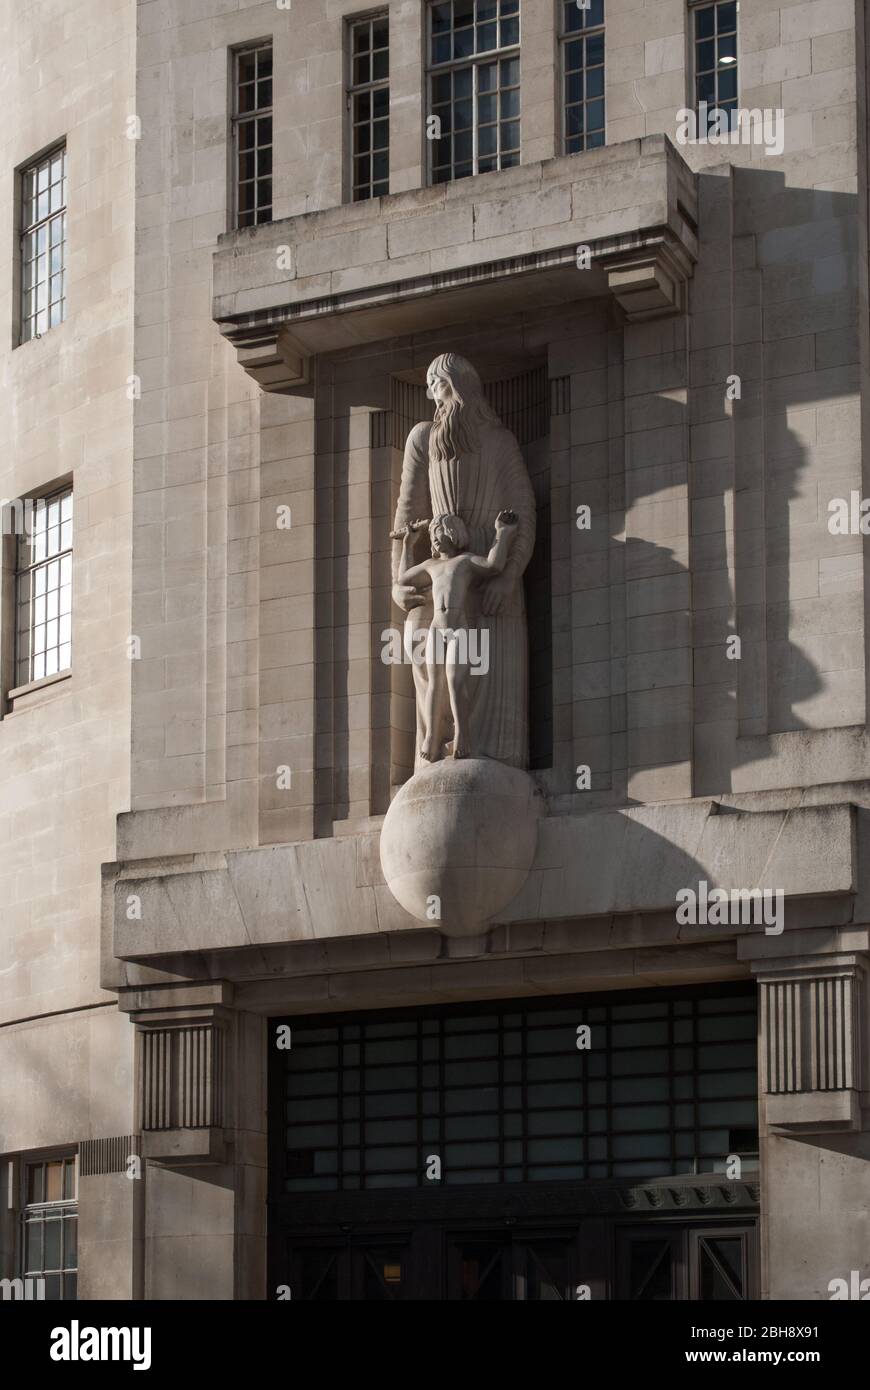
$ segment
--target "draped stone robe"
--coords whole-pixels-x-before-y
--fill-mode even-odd
[[[526,466],[513,433],[498,423],[479,426],[479,451],[442,464],[429,463],[430,421],[414,426],[406,442],[394,530],[418,519],[449,513],[460,516],[469,530],[469,552],[486,556],[495,539],[494,521],[499,510],[511,508],[519,517],[504,574],[513,581],[497,615],[484,615],[479,606],[486,580],[471,589],[468,605],[469,626],[489,632],[489,669],[487,674],[470,675],[467,684],[472,699],[470,756],[494,759],[524,769],[528,763],[528,652],[523,576],[535,543],[535,499]],[[432,617],[431,597],[425,604],[410,611],[406,625],[414,631],[427,627]],[[421,738],[421,694],[426,678],[424,667],[414,668],[417,697],[417,763]],[[393,543],[393,577],[396,581],[401,543]],[[414,559],[421,559],[429,539],[423,532]]]

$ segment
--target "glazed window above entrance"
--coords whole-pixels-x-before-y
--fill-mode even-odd
[[[515,166],[520,163],[520,0],[447,0],[429,6],[429,56],[430,112],[427,122],[427,142],[431,150],[431,182],[437,183]]]
[[[563,97],[563,153],[570,154],[605,145],[605,51],[604,0],[589,0],[586,6],[577,5],[576,0],[563,0],[561,8],[562,29],[560,42],[562,63]]]
[[[722,985],[687,991],[652,991],[397,1011],[384,1014],[291,1020],[292,1049],[274,1054],[273,1126],[280,1106],[283,1157],[272,1167],[283,1194],[569,1180],[642,1180],[669,1175],[724,1172],[730,1156],[740,1156],[744,1173],[757,1166],[756,995],[744,986]]]
[[[351,181],[353,202],[389,194],[389,36],[388,13],[383,13],[350,23],[350,83],[347,96],[351,133]]]

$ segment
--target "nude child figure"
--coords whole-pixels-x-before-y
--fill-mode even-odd
[[[509,510],[501,510],[495,520],[495,540],[487,556],[468,554],[468,531],[460,516],[440,514],[431,521],[416,521],[392,533],[390,538],[403,541],[397,582],[420,590],[431,588],[434,611],[426,641],[425,658],[427,678],[420,755],[428,761],[438,760],[450,735],[448,714],[453,716],[453,758],[473,756],[469,743],[470,694],[467,683],[469,675],[468,648],[469,620],[467,602],[470,589],[478,581],[500,574],[506,565],[518,518]],[[411,563],[415,534],[428,526],[432,557],[418,564]]]

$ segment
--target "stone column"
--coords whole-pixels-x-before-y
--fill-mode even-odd
[[[179,989],[132,991],[125,1002],[132,1010],[138,1033],[138,1106],[145,1168],[144,1255],[144,1295],[145,1299],[263,1299],[265,1292],[266,1148],[266,1090],[262,1018],[232,1009],[230,985],[210,984]]]
[[[860,1101],[867,1084],[866,1000],[868,956],[856,952],[833,953],[756,962],[761,992],[761,1041],[759,1065],[762,1208],[767,1214],[762,1230],[762,1297],[830,1300],[836,1279],[851,1284],[854,1270],[861,1280],[870,1276],[870,1208],[868,1178],[870,1139]]]

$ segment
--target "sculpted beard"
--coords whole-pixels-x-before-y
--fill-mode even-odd
[[[447,402],[436,406],[432,431],[430,437],[430,459],[435,463],[445,463],[464,454],[477,452],[477,441],[471,418],[471,412],[460,398],[453,397]]]

